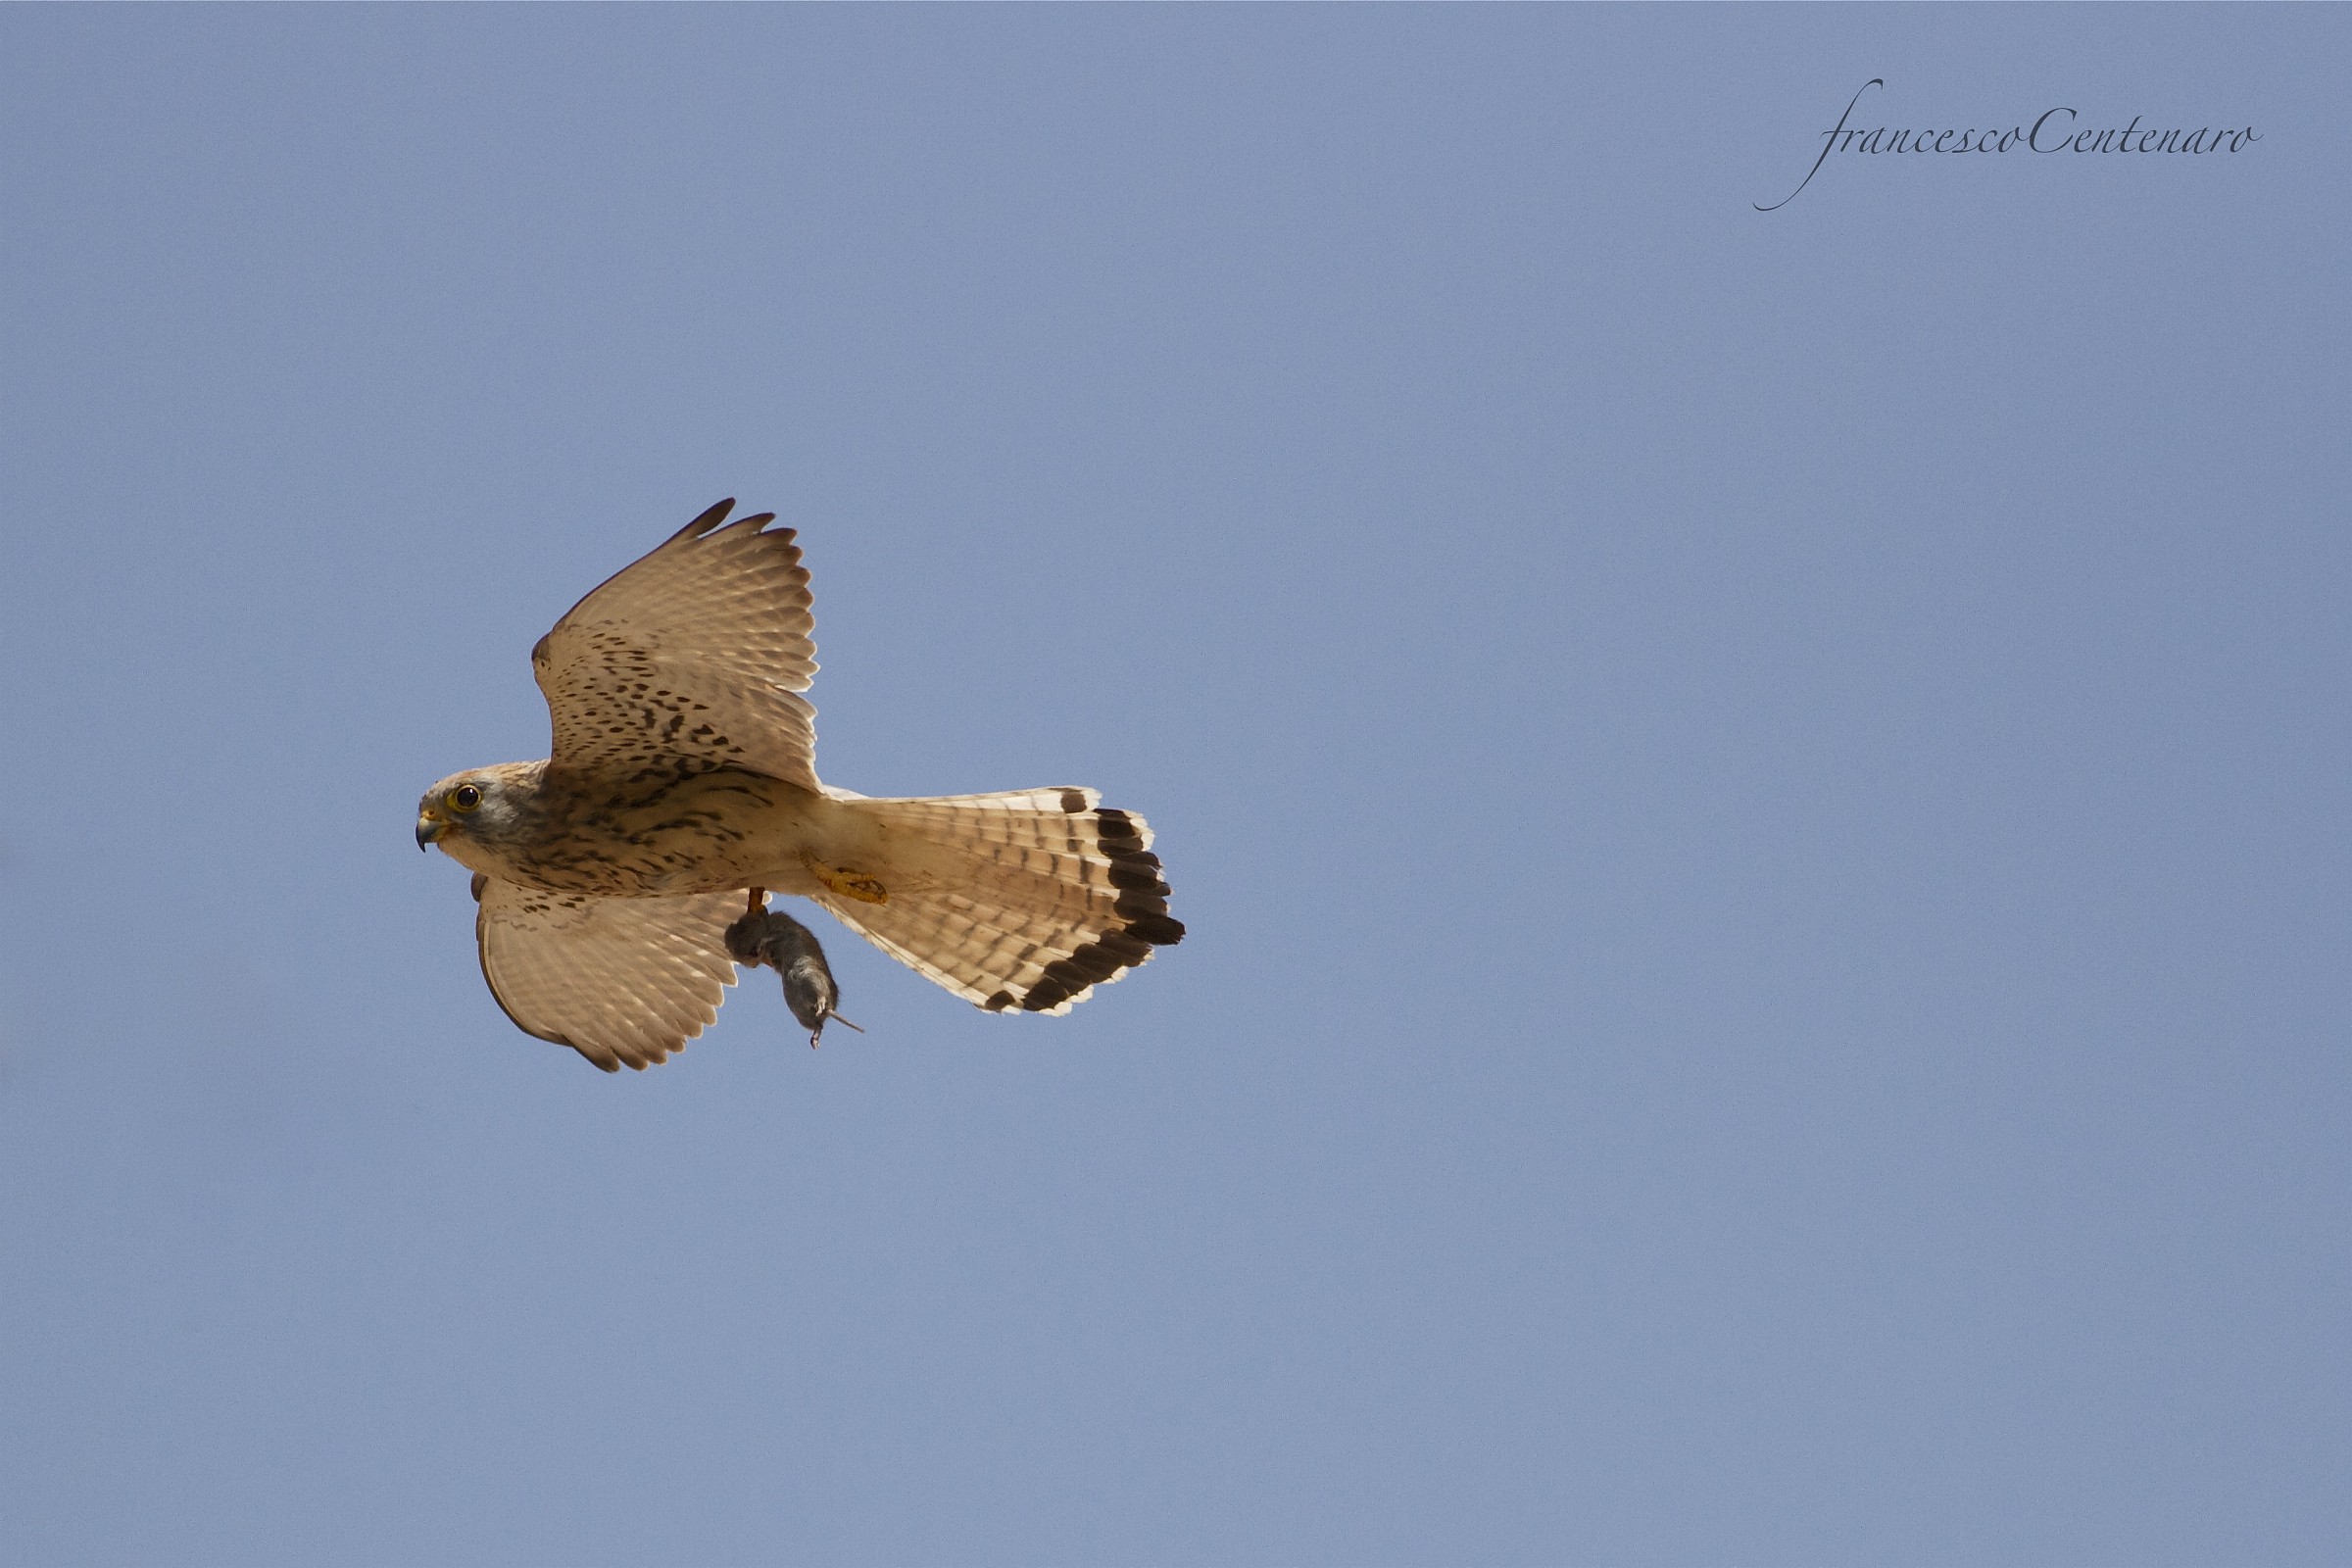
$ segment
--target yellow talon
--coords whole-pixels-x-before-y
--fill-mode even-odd
[[[824,865],[810,858],[806,862],[812,875],[829,891],[837,896],[867,904],[884,905],[888,903],[888,893],[883,884],[874,878],[847,870]]]

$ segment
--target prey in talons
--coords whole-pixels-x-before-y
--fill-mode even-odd
[[[829,1019],[858,1032],[864,1031],[834,1009],[840,994],[817,939],[806,926],[786,913],[768,911],[763,888],[748,889],[747,911],[724,930],[724,944],[729,955],[739,965],[771,967],[779,972],[787,1004],[800,1025],[809,1029],[811,1049],[819,1046],[822,1029]]]

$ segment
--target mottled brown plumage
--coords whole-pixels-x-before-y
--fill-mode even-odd
[[[792,529],[766,530],[767,513],[727,523],[725,501],[580,601],[533,650],[534,673],[552,711],[551,758],[475,769],[440,781],[420,802],[416,836],[474,869],[481,967],[501,1004],[524,1031],[570,1046],[607,1070],[660,1061],[710,1023],[734,973],[723,936],[750,887],[809,897],[891,955],[987,1009],[1061,1012],[1183,935],[1142,818],[1099,807],[1094,791],[1071,787],[971,796],[874,801],[819,783],[813,769],[813,710],[803,695],[815,668],[807,573]]]

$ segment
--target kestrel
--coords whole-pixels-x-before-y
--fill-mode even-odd
[[[726,522],[733,501],[723,501],[581,600],[533,649],[532,663],[554,724],[550,759],[470,769],[436,782],[419,803],[416,837],[472,869],[480,966],[499,1004],[523,1032],[571,1048],[605,1071],[659,1063],[712,1022],[735,970],[726,931],[740,916],[761,912],[766,889],[808,897],[886,953],[986,1010],[1060,1013],[1183,937],[1144,818],[1101,806],[1095,790],[1068,786],[965,796],[873,800],[818,781],[813,766],[811,599],[794,529],[767,529],[772,513]]]

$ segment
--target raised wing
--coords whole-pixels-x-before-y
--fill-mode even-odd
[[[658,1064],[711,1023],[736,971],[722,940],[725,927],[743,908],[742,895],[732,893],[672,898],[603,899],[530,889],[477,875],[473,878],[480,964],[493,995],[511,1019],[528,1035],[570,1047],[606,1072]]]
[[[616,781],[677,774],[681,761],[706,768],[732,764],[818,791],[813,765],[813,707],[802,696],[816,669],[808,576],[792,529],[761,531],[774,514],[759,514],[725,525],[732,499],[711,508],[661,546],[585,596],[533,649],[534,675],[549,705],[553,726],[550,778],[582,771]]]

